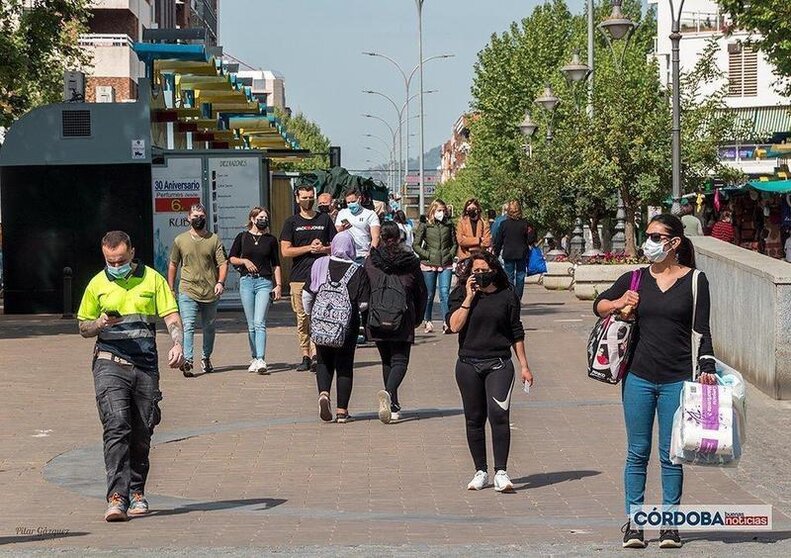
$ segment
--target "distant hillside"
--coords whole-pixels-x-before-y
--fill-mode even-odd
[[[424,154],[424,170],[435,170],[440,166],[441,160],[441,152],[442,146],[437,146]],[[409,170],[419,170],[419,159],[416,157],[409,160]]]

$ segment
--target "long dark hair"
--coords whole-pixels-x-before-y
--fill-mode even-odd
[[[456,273],[459,278],[457,288],[465,288],[467,281],[471,275],[474,261],[479,260],[485,261],[491,270],[495,272],[494,285],[499,289],[510,288],[510,283],[506,274],[498,258],[488,251],[476,252],[469,257],[460,261],[457,265]]]
[[[401,250],[402,232],[397,223],[393,221],[385,221],[382,225],[380,235],[381,243],[380,247],[385,251],[389,253],[394,253]]]
[[[680,244],[676,249],[677,260],[679,264],[694,269],[696,268],[696,262],[694,246],[689,238],[684,233],[684,227],[682,222],[677,216],[670,214],[665,213],[654,216],[651,220],[651,223],[656,222],[660,223],[672,237],[680,237]]]

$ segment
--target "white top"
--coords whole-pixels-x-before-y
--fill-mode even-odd
[[[791,262],[791,237],[790,237],[786,240],[784,248],[785,252],[785,259],[787,262]]]
[[[405,236],[405,246],[411,251],[413,250],[413,246],[414,234],[411,226],[407,224],[402,224],[398,223],[399,229],[404,232]]]
[[[347,220],[352,226],[349,230],[353,237],[358,258],[363,258],[368,256],[371,245],[371,227],[381,227],[379,218],[374,211],[364,208],[355,216],[348,208],[341,209],[336,218],[336,226],[343,226],[342,220]]]

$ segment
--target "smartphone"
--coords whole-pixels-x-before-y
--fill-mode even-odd
[[[342,219],[341,223],[346,227],[351,227],[351,223],[346,219]]]
[[[116,310],[108,310],[104,313],[109,317],[116,318],[121,318],[121,314]]]
[[[275,302],[275,295],[274,291],[271,291],[269,295],[270,301],[271,303]]]
[[[530,385],[528,382],[524,382],[524,388],[523,388],[525,393],[528,394],[530,393]]]

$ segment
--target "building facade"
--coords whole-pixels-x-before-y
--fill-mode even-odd
[[[247,70],[240,70],[237,75],[244,85],[250,86],[254,97],[269,106],[287,110],[286,97],[285,79],[283,75],[275,71],[245,69]]]
[[[132,49],[133,43],[141,41],[143,30],[157,28],[206,28],[206,45],[215,47],[218,43],[219,27],[219,0],[94,0],[88,32],[80,37],[79,44],[91,53],[93,67],[86,69],[86,102],[119,102],[136,100],[138,95],[138,78],[145,76],[145,68]]]
[[[439,179],[440,183],[444,183],[454,178],[459,171],[466,166],[466,162],[470,149],[470,132],[469,125],[475,115],[465,114],[458,119],[454,125],[451,138],[442,147],[441,156],[440,175]]]
[[[715,40],[717,45],[716,64],[725,77],[720,82],[711,84],[701,93],[710,94],[727,85],[726,105],[736,113],[737,121],[751,131],[748,137],[721,147],[720,155],[723,162],[739,169],[747,175],[771,174],[779,162],[775,159],[759,160],[756,156],[757,149],[771,143],[774,137],[791,132],[791,99],[780,94],[778,84],[780,78],[762,53],[758,52],[748,43],[749,33],[733,27],[731,21],[714,0],[686,0],[680,22],[681,39],[680,48],[681,72],[692,70],[709,42]],[[655,53],[659,65],[660,79],[666,85],[671,82],[671,43],[672,13],[667,0],[648,0],[648,4],[655,4],[657,9],[657,35]]]

